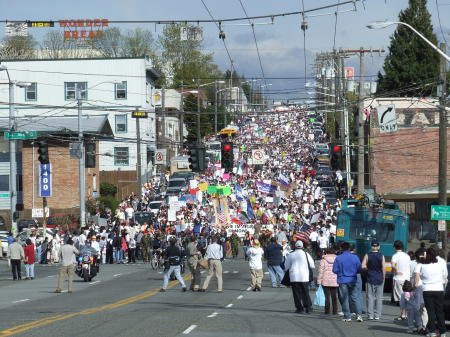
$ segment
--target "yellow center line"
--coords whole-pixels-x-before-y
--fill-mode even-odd
[[[68,319],[76,316],[85,315],[89,315],[101,311],[109,309],[113,309],[121,307],[150,297],[155,295],[159,292],[159,288],[152,290],[130,297],[126,298],[110,304],[99,307],[89,308],[78,312],[67,314],[62,314],[48,317],[37,320],[23,324],[17,325],[13,327],[0,331],[0,337],[10,336],[39,327],[45,326],[55,322]],[[168,284],[168,289],[172,288],[179,283],[177,281],[173,281]],[[191,275],[188,275],[183,278],[187,281],[191,278]]]

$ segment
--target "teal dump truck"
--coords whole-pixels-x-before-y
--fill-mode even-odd
[[[386,262],[386,290],[391,289],[392,276],[391,259],[395,251],[393,244],[396,240],[403,241],[404,249],[407,250],[408,238],[408,224],[409,220],[408,216],[399,209],[397,204],[385,202],[374,204],[360,200],[344,200],[342,206],[337,215],[337,221],[336,238],[338,242],[343,241],[349,242],[355,246],[356,253],[362,258],[366,253],[370,252],[371,246],[371,242],[375,240],[379,242],[380,246],[380,252],[385,256]]]

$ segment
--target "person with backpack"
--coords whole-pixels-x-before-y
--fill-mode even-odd
[[[380,246],[378,241],[372,241],[371,246],[371,252],[365,255],[362,262],[362,269],[367,271],[367,281],[366,286],[367,306],[368,320],[380,320],[382,309],[382,302],[384,285],[385,275],[385,257],[379,252]]]
[[[182,262],[183,252],[181,248],[176,245],[177,241],[176,237],[172,237],[169,241],[169,246],[166,250],[164,255],[165,259],[165,265],[166,267],[164,271],[163,285],[160,291],[165,292],[167,288],[169,280],[170,275],[174,272],[176,278],[180,283],[182,287],[182,291],[184,292],[187,290],[186,285],[181,275],[181,268],[180,266]]]

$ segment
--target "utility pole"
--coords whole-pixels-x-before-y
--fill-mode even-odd
[[[447,206],[447,132],[447,120],[445,107],[446,105],[446,88],[447,62],[445,58],[441,56],[440,61],[439,87],[440,91],[439,129],[439,176],[438,183],[439,205]],[[438,231],[438,236],[441,235],[442,245],[442,249],[447,257],[447,223],[444,231]],[[441,42],[440,49],[446,54],[446,44]]]
[[[140,118],[134,118],[136,119],[136,123],[137,151],[137,187],[136,191],[139,197],[141,195],[142,185],[142,175],[141,170],[142,172],[141,153],[141,147],[140,126]],[[136,106],[136,111],[138,111],[138,109]]]
[[[200,82],[198,78],[197,80],[197,125],[196,130],[197,144],[200,145],[201,143],[201,129],[200,127],[201,121],[200,110],[201,112],[200,106],[201,102],[200,97]]]
[[[162,115],[161,126],[162,142],[157,143],[156,146],[158,148],[166,148],[166,125],[165,120],[166,116],[165,105],[165,86],[162,87],[161,96],[161,105]],[[167,163],[164,163],[164,169],[160,171],[164,172]],[[168,153],[171,147],[172,146],[167,146],[167,151]]]
[[[80,210],[80,226],[84,227],[86,223],[85,208],[85,156],[83,136],[82,119],[82,104],[81,93],[80,91],[77,93],[78,97],[77,103],[78,109],[78,129],[79,153],[80,154],[79,161],[79,188]]]
[[[179,125],[179,155],[182,155],[183,145],[183,139],[184,139],[183,135],[184,113],[183,115],[184,110],[183,93],[183,88],[184,84],[185,83],[181,82],[181,86],[180,105]]]
[[[364,79],[365,71],[364,54],[364,50],[361,46],[360,51],[360,70],[359,89],[359,93],[358,97],[359,101],[358,126],[358,179],[357,183],[358,189],[358,194],[363,194],[365,189],[365,138],[364,115],[364,102],[363,98],[364,94]]]
[[[214,130],[216,136],[218,132],[218,104],[217,99],[218,101],[218,96],[217,79],[215,82],[215,93],[214,110],[215,113],[214,118]]]
[[[15,218],[17,202],[17,173],[16,150],[16,140],[10,138],[9,142],[10,154],[10,179],[9,183],[10,189],[10,193],[11,221],[13,230],[16,231],[17,229],[16,220]],[[14,88],[15,84],[9,79],[9,129],[11,136],[15,129],[15,121]]]

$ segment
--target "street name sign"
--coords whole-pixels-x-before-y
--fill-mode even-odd
[[[431,208],[431,220],[450,220],[450,206],[436,205],[432,205]]]
[[[388,133],[397,131],[397,120],[395,110],[395,106],[393,105],[386,105],[382,106],[378,106],[377,108],[377,112],[380,131],[380,133]]]
[[[6,131],[4,134],[4,139],[19,140],[32,139],[36,139],[37,137],[37,132],[35,131],[16,131],[11,133],[11,132]]]

